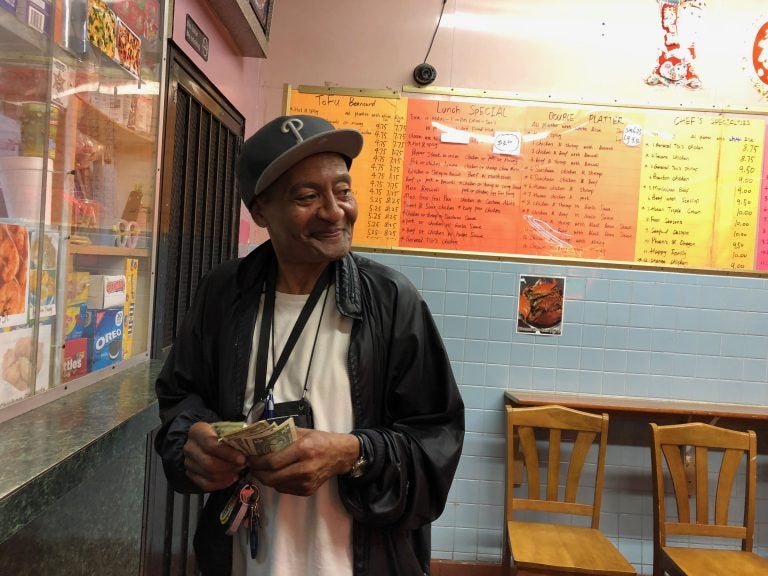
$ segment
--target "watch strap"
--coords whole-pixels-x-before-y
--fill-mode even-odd
[[[357,438],[360,443],[360,449],[357,459],[348,473],[348,476],[352,478],[359,478],[363,476],[369,468],[372,461],[372,452],[371,443],[365,434],[357,432],[351,432]]]

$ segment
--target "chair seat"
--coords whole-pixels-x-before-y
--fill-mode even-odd
[[[510,521],[507,526],[513,563],[517,569],[534,570],[549,574],[553,573],[572,574],[588,574],[596,576],[634,576],[636,571],[605,536],[598,530],[586,527],[544,523]]]
[[[768,560],[761,557],[751,552],[746,552],[738,550],[718,550],[699,548],[668,547],[662,547],[663,552],[679,569],[679,573],[691,576],[763,576],[768,575]]]

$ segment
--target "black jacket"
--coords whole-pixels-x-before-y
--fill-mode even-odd
[[[354,576],[428,575],[431,551],[430,523],[442,513],[460,456],[464,433],[464,407],[443,345],[428,308],[414,287],[401,273],[352,253],[335,264],[336,305],[341,314],[353,319],[348,364],[355,429],[368,436],[373,446],[374,462],[362,479],[339,478],[340,498],[353,519]],[[185,475],[182,450],[190,426],[197,421],[241,420],[252,339],[263,276],[275,254],[268,241],[245,258],[221,264],[203,279],[156,385],[162,426],[155,442],[170,484],[179,492],[201,492]],[[217,521],[218,513],[229,494],[223,490],[209,496],[195,536],[195,549],[203,574],[230,576],[231,568],[231,538],[224,535]]]

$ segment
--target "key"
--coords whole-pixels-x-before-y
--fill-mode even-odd
[[[240,492],[247,483],[242,477],[238,482],[226,504],[222,509],[219,516],[219,521],[222,526],[226,526],[234,516],[240,502]]]
[[[221,511],[219,517],[220,524],[223,526],[227,525],[228,522],[232,516],[235,509],[239,502],[239,491],[235,491],[229,499],[224,507]]]
[[[237,493],[238,499],[236,510],[231,516],[225,533],[229,535],[234,535],[243,522],[250,509],[251,504],[250,503],[252,495],[256,492],[256,488],[252,484],[245,483]]]
[[[257,487],[251,498],[249,508],[249,543],[251,558],[256,559],[258,553],[259,541],[260,518],[259,507],[260,493]]]

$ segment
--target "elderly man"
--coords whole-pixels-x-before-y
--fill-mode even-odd
[[[299,115],[276,118],[244,142],[238,164],[239,190],[256,224],[267,229],[270,239],[244,258],[222,264],[204,278],[156,385],[162,426],[156,442],[170,484],[180,492],[210,492],[195,535],[195,550],[204,575],[377,576],[429,574],[431,522],[441,514],[459,459],[464,433],[464,407],[443,345],[428,308],[412,284],[401,274],[350,251],[357,209],[348,167],[364,145],[359,131],[337,129],[321,118]],[[297,439],[282,450],[261,456],[248,456],[219,441],[212,423],[224,420],[256,420],[273,415],[274,411],[297,415]],[[244,485],[251,496],[251,512],[233,536],[227,535],[224,508],[235,502]]]

